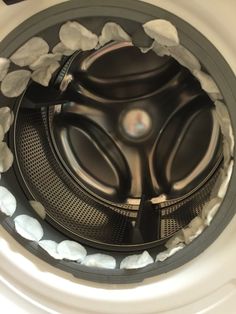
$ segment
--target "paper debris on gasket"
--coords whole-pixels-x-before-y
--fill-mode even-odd
[[[227,171],[224,176],[223,181],[217,195],[219,198],[223,199],[227,191],[228,186],[230,181],[233,170],[234,163],[235,162],[231,161]]]
[[[34,62],[42,55],[47,54],[49,51],[49,46],[45,40],[39,37],[33,37],[28,41],[13,54],[10,58],[11,61],[17,65],[22,67],[31,65]]]
[[[135,255],[131,255],[126,257],[122,260],[120,265],[120,269],[137,269],[145,267],[149,265],[150,264],[154,263],[154,261],[153,259],[147,251],[145,251],[141,254]]]
[[[171,249],[176,247],[177,246],[181,243],[184,243],[184,235],[182,230],[179,230],[177,233],[166,242],[165,246],[167,249]]]
[[[4,107],[0,108],[0,124],[3,130],[4,134],[8,132],[12,124],[14,119],[14,115],[12,111],[11,111],[9,107]]]
[[[30,69],[34,71],[39,69],[46,68],[52,64],[61,60],[62,56],[61,54],[47,54],[40,56],[35,62],[30,65]]]
[[[65,259],[73,261],[82,262],[85,258],[87,254],[87,252],[85,248],[83,246],[76,242],[75,241],[65,240],[58,244],[57,249],[57,251],[62,258]]]
[[[80,50],[85,51],[94,49],[97,45],[98,43],[98,39],[97,35],[93,33],[86,28],[82,25],[77,22],[72,22],[70,21],[66,23],[61,27],[59,34],[61,42],[68,48],[71,50]]]
[[[54,241],[50,240],[42,240],[38,242],[39,246],[44,250],[52,257],[55,259],[60,260],[62,260],[62,258],[58,252],[57,253],[57,249],[58,243]]]
[[[7,75],[2,82],[1,87],[2,94],[7,97],[12,98],[20,96],[26,88],[30,79],[31,75],[31,72],[27,70],[18,70],[8,73]]]
[[[153,45],[150,47],[139,47],[140,51],[144,54],[148,53],[149,51],[153,49]]]
[[[37,201],[32,200],[30,201],[29,202],[31,206],[38,215],[43,219],[47,218],[46,217],[46,211],[44,207],[41,203]]]
[[[27,215],[18,215],[14,220],[15,224],[15,228],[18,234],[22,236],[24,238],[28,240],[39,242],[42,239],[43,235],[43,230],[41,225],[38,220],[34,218]]]
[[[173,24],[166,20],[160,19],[156,19],[158,20],[152,20],[144,24],[143,27],[146,34],[153,39],[159,44],[161,45],[170,47],[179,45],[179,40],[178,33],[176,28]]]
[[[102,268],[109,269],[115,269],[116,267],[116,261],[114,257],[107,255],[98,253],[98,254],[87,255],[82,263],[84,265],[88,267]]]
[[[9,170],[13,163],[14,158],[12,153],[8,146],[5,142],[1,142],[0,145],[0,173],[3,173]]]
[[[211,76],[206,73],[202,72],[204,71],[195,70],[191,73],[197,78],[200,83],[203,90],[210,94],[214,95],[215,100],[220,99],[222,99],[222,96],[215,82]]]
[[[60,42],[53,48],[52,52],[55,54],[61,54],[65,56],[70,56],[77,50],[73,50],[68,48],[61,42]]]
[[[190,222],[188,226],[182,229],[184,237],[184,240],[185,244],[189,244],[195,239],[202,233],[206,226],[202,218],[198,216],[197,216]]]
[[[206,226],[209,226],[212,220],[220,207],[222,200],[222,199],[217,197],[213,199],[210,202],[204,206],[201,213],[201,218],[203,219]]]
[[[7,189],[5,187],[1,186],[0,189],[0,211],[6,215],[11,217],[15,212],[17,204],[16,205],[16,200],[12,193]]]
[[[229,146],[229,153],[232,157],[233,156],[234,150],[234,140],[233,131],[231,125],[231,120],[226,106],[223,102],[219,101],[215,101],[215,110],[218,122],[219,122],[221,129],[223,136],[224,134],[225,140]]]
[[[5,136],[3,128],[0,124],[0,142],[2,142],[4,138],[4,134]]]
[[[0,56],[0,82],[4,79],[8,72],[10,65],[10,60],[5,58],[1,58]]]
[[[40,68],[33,72],[31,77],[33,81],[34,81],[46,87],[50,85],[49,84],[52,78],[52,76],[55,72],[60,66],[59,62],[55,62],[44,68]]]
[[[183,66],[187,68],[191,71],[196,70],[200,71],[201,69],[201,65],[198,59],[187,49],[181,45],[179,45],[175,47],[169,47],[169,52],[172,57],[179,63]]]
[[[121,26],[117,24],[112,22],[109,22],[105,24],[102,30],[101,34],[99,38],[99,43],[102,47],[103,46],[107,43],[112,42],[110,41],[122,42],[126,41],[131,42],[132,39],[131,38],[124,30]]]
[[[168,48],[163,46],[164,45],[161,45],[156,42],[154,42],[151,48],[152,48],[152,49],[157,55],[161,57],[168,56],[170,55],[170,52]]]
[[[168,258],[175,254],[179,251],[183,249],[186,246],[182,243],[181,243],[176,246],[165,251],[159,253],[156,257],[156,262],[160,261],[161,262],[165,261]]]

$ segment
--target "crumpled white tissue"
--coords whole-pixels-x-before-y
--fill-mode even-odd
[[[77,50],[72,50],[68,48],[61,42],[60,42],[53,48],[52,52],[55,54],[60,54],[66,56],[70,56]]]
[[[168,250],[172,250],[172,249],[180,246],[180,244],[189,244],[202,233],[206,226],[206,225],[203,218],[199,216],[197,216],[184,228],[180,230],[172,237],[166,242],[165,246]]]
[[[179,46],[169,48],[169,54],[179,63],[191,71],[195,70],[200,71],[201,69],[201,65],[198,59],[187,49],[181,45],[177,45]]]
[[[10,60],[5,58],[1,58],[0,56],[0,82],[4,79],[8,72],[10,65]]]
[[[58,255],[57,249],[58,243],[54,242],[56,241],[48,240],[42,240],[38,242],[39,246],[44,250],[52,257],[55,259],[60,260],[62,260],[62,258],[59,253]]]
[[[209,203],[204,206],[202,212],[201,211],[201,216],[204,221],[204,223],[208,226],[209,226],[211,222],[218,210],[223,199],[216,197],[209,202]]]
[[[33,37],[15,52],[11,57],[11,61],[17,65],[22,67],[31,65],[34,62],[42,55],[47,54],[49,51],[49,46],[45,40],[39,37]]]
[[[73,22],[69,21],[62,26],[59,34],[61,42],[68,48],[71,50],[80,50],[85,51],[94,49],[97,46],[98,42],[98,38],[97,36],[82,25],[77,22]]]
[[[213,98],[222,99],[222,97],[220,91],[212,77],[209,75],[200,70],[193,70],[192,72],[195,77],[197,78],[201,85],[202,89],[208,93],[209,95],[213,95],[215,97]]]
[[[188,226],[182,229],[183,230],[184,240],[185,244],[189,244],[201,234],[205,228],[206,227],[204,222],[202,218],[198,216],[197,216],[190,222]]]
[[[4,131],[2,126],[0,124],[0,142],[2,142],[4,138]]]
[[[180,230],[166,242],[165,246],[167,249],[171,249],[176,247],[177,246],[181,243],[184,243],[184,235],[182,229]]]
[[[43,235],[43,229],[41,225],[38,221],[38,220],[34,218],[27,215],[19,215],[21,216],[17,216],[14,220],[15,224],[15,228],[18,234],[19,234],[24,238],[28,240],[39,242],[42,239]]]
[[[31,72],[27,70],[19,70],[8,73],[2,82],[1,86],[1,90],[4,96],[11,98],[12,97],[16,97],[20,96],[27,86],[31,76]]]
[[[222,182],[217,196],[222,199],[223,199],[227,191],[228,187],[231,177],[233,171],[234,163],[235,162],[231,161],[229,167],[228,166],[227,172],[224,176],[223,182]]]
[[[0,108],[0,124],[3,130],[4,134],[8,132],[12,124],[14,119],[14,115],[12,111],[11,111],[9,107],[4,107]]]
[[[109,269],[115,269],[116,267],[116,261],[114,257],[107,255],[98,253],[98,254],[87,255],[82,263],[84,265],[88,267],[102,268]]]
[[[186,246],[182,243],[181,243],[177,245],[176,246],[165,251],[161,252],[158,254],[157,254],[156,258],[156,262],[160,261],[161,262],[165,261],[165,260],[173,255],[184,248]]]
[[[141,254],[128,256],[124,258],[121,262],[120,267],[120,269],[137,269],[145,267],[149,265],[150,264],[154,263],[154,261],[153,259],[147,251],[145,251]]]
[[[101,34],[99,38],[99,43],[102,47],[103,46],[107,43],[112,42],[110,41],[122,42],[126,41],[131,42],[131,37],[125,32],[121,26],[113,22],[109,22],[105,24],[102,30]]]
[[[48,86],[52,78],[52,76],[55,72],[60,66],[59,62],[55,62],[46,67],[40,68],[34,71],[31,76],[32,80],[46,87]]]
[[[62,57],[62,55],[60,54],[46,54],[41,56],[35,61],[35,62],[30,65],[30,69],[34,71],[40,69],[45,68],[56,62],[60,61]]]
[[[12,153],[8,146],[5,142],[1,142],[0,145],[0,173],[3,173],[9,170],[11,167],[13,163],[14,158]]]
[[[0,211],[6,215],[11,217],[15,212],[17,204],[16,205],[16,200],[12,193],[7,189],[5,187],[1,186],[0,189]]]
[[[154,42],[151,48],[157,55],[161,57],[168,56],[170,55],[169,49],[166,47],[162,45],[161,45],[154,41]]]
[[[233,131],[231,125],[231,120],[227,109],[225,104],[223,102],[219,101],[215,101],[215,110],[218,122],[219,122],[221,128],[222,134],[223,134],[225,138],[224,141],[226,141],[225,145],[227,145],[229,146],[225,148],[228,149],[229,149],[229,153],[232,157],[234,153],[234,138]],[[226,157],[227,152],[228,151],[224,152],[224,156]]]
[[[152,20],[144,24],[143,27],[146,34],[153,39],[159,44],[161,45],[170,47],[179,45],[179,40],[178,33],[176,28],[173,24],[166,20],[160,19],[156,19],[158,20]]]
[[[83,262],[87,254],[87,252],[85,248],[83,246],[76,242],[74,241],[66,240],[61,242],[60,242],[57,247],[57,251],[60,256],[64,259],[70,260],[72,261]]]

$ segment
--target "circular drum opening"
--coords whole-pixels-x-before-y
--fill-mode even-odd
[[[23,180],[32,196],[45,207],[48,221],[75,239],[104,249],[127,250],[138,250],[160,244],[185,226],[200,213],[203,207],[209,200],[223,162],[223,138],[217,118],[214,114],[214,103],[202,89],[197,79],[184,67],[171,57],[159,57],[153,51],[143,54],[140,49],[128,43],[110,43],[101,49],[84,52],[80,51],[67,58],[49,88],[42,87],[37,83],[30,84],[19,103],[19,110],[15,120],[15,154]],[[59,97],[55,94],[69,76],[70,83]]]
[[[135,2],[140,11],[146,16],[142,18],[132,10],[132,1],[118,3],[116,10],[107,3],[101,5],[101,12],[91,1],[84,16],[77,2],[72,1],[36,15],[37,27],[31,28],[31,19],[14,31],[19,40],[12,43],[12,35],[2,43],[2,61],[11,63],[1,85],[1,100],[14,111],[15,119],[6,140],[14,156],[13,167],[3,177],[4,184],[16,197],[18,206],[11,219],[2,222],[21,242],[34,239],[24,236],[31,224],[29,217],[35,219],[43,228],[43,233],[31,245],[36,254],[82,278],[101,281],[122,282],[136,281],[174,268],[193,257],[205,248],[198,244],[198,236],[207,238],[206,246],[216,238],[216,228],[220,233],[219,224],[224,229],[223,216],[234,215],[230,210],[220,216],[225,207],[221,205],[227,191],[233,168],[234,136],[232,130],[234,120],[230,115],[235,99],[228,100],[230,87],[235,81],[222,57],[206,39],[184,22],[171,14],[155,7],[155,18],[152,6]],[[162,23],[166,23],[172,30],[171,38],[160,32]],[[204,59],[207,53],[203,47],[207,47],[213,63],[205,64]],[[50,22],[51,13],[58,18],[57,22]],[[41,16],[46,16],[44,25],[40,24]],[[192,39],[185,35],[188,29]],[[71,257],[78,250],[77,258]],[[128,276],[127,269],[134,269]],[[223,79],[228,72],[228,80]]]

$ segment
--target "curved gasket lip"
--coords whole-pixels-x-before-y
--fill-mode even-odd
[[[105,12],[111,10],[115,14],[117,8],[122,9],[126,16],[130,19],[130,14],[136,12],[139,17],[139,22],[143,23],[153,18],[166,18],[177,25],[182,42],[191,51],[195,50],[195,55],[201,56],[200,60],[219,85],[228,105],[231,104],[231,110],[235,113],[234,105],[236,96],[232,94],[236,83],[234,74],[223,58],[213,45],[205,38],[188,24],[172,14],[162,9],[146,4],[129,1],[119,1],[118,6],[116,1],[100,1],[104,3],[98,6],[97,1],[81,1],[79,6],[75,1],[59,5],[38,14],[34,18],[34,22],[36,17],[42,22],[42,15],[50,13],[55,14],[59,7],[63,10],[69,5],[74,8],[83,8],[87,9],[91,7],[93,11],[91,15],[98,16],[98,10],[103,17]],[[143,269],[132,271],[123,271],[95,270],[76,264],[76,270],[71,263],[69,265],[63,262],[59,262],[58,267],[78,275],[81,278],[88,279],[94,281],[114,283],[134,282],[142,280],[145,278],[166,272],[183,264],[196,256],[214,241],[231,219],[235,212],[235,210],[232,206],[234,196],[233,185],[233,180],[232,178],[227,195],[228,197],[224,200],[222,206],[231,207],[230,210],[219,212],[212,223],[210,230],[208,229],[196,240],[191,244],[191,248],[186,246],[184,253],[179,252],[164,263],[156,263]],[[23,243],[33,252],[42,257],[37,250],[34,243],[29,243],[22,239],[18,240]],[[29,25],[31,18],[18,28],[22,29],[21,33],[25,33],[27,27],[32,33],[32,29]],[[13,38],[11,33],[1,44],[1,46],[11,46]],[[8,229],[9,225],[3,222],[4,227]],[[210,50],[214,56],[214,61],[210,56]],[[186,32],[182,32],[182,27],[186,28]],[[196,42],[193,42],[191,38],[197,38]],[[204,247],[199,246],[199,243],[204,243]],[[15,38],[16,40],[21,37],[18,35]],[[232,118],[233,126],[235,126],[235,122]],[[199,43],[204,43],[203,48]],[[140,7],[141,13],[136,7]],[[44,259],[48,261],[49,259],[45,257]],[[205,50],[203,55],[202,48]],[[6,53],[7,49],[2,51]],[[135,11],[133,8],[135,3]],[[128,9],[130,9],[128,17]],[[62,16],[66,16],[63,12]],[[88,13],[82,12],[86,15]]]

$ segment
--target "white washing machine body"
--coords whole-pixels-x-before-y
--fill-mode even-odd
[[[236,303],[236,251],[234,241],[236,233],[236,218],[235,216],[225,230],[211,246],[197,257],[183,266],[171,272],[148,279],[139,284],[121,285],[96,284],[76,278],[47,264],[31,254],[10,236],[4,229],[0,227],[0,300],[2,313],[44,313],[117,314],[121,313],[140,314],[163,313],[175,314],[194,313],[228,313],[235,313]],[[221,0],[192,1],[184,0],[146,0],[146,2],[170,11],[189,23],[208,38],[222,54],[236,75],[236,41],[234,29],[236,25],[235,15],[236,9],[236,2],[232,0],[221,1]],[[65,1],[55,0],[45,0],[37,1],[30,0],[7,7],[1,0],[0,5],[0,41],[21,23],[33,15],[52,6]]]

